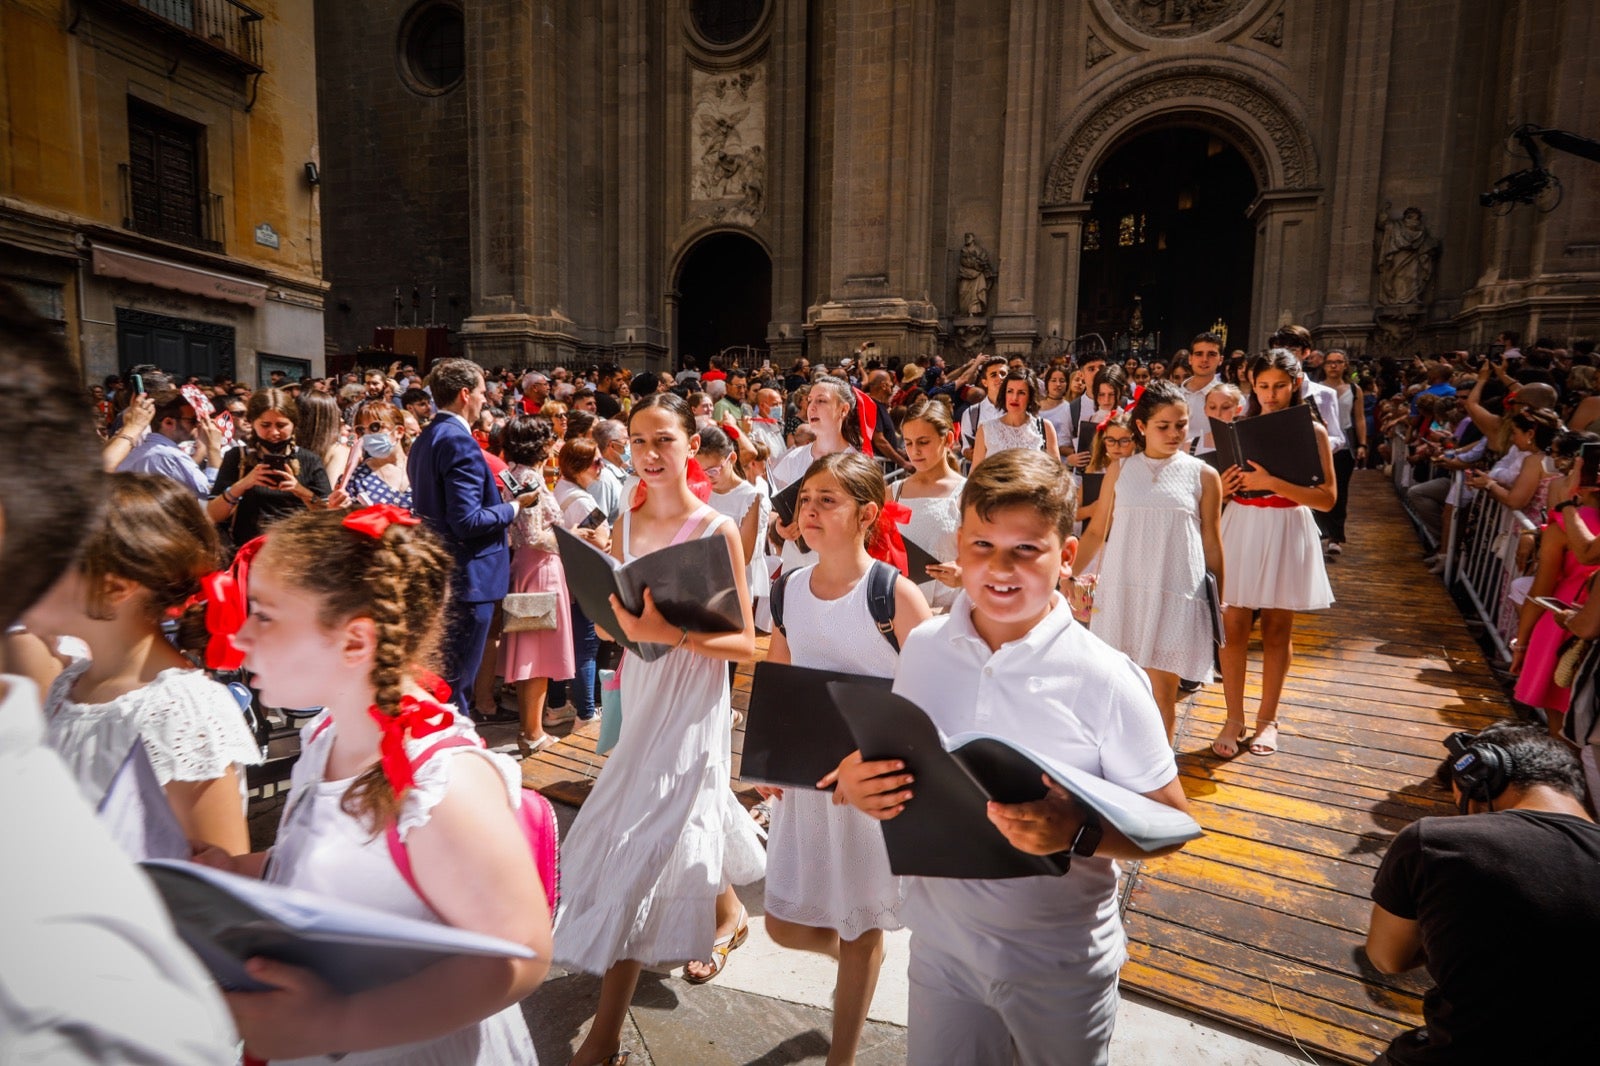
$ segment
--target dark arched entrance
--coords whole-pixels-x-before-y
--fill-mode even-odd
[[[703,238],[692,247],[681,263],[676,287],[678,294],[676,350],[680,358],[691,355],[703,368],[708,357],[732,346],[767,347],[766,335],[771,316],[771,260],[761,245],[751,238],[737,233],[716,233]]]
[[[1096,332],[1114,349],[1127,340],[1137,296],[1145,334],[1159,334],[1158,348],[1164,354],[1186,346],[1193,335],[1221,320],[1228,328],[1228,348],[1248,348],[1254,254],[1254,230],[1245,212],[1257,194],[1257,181],[1241,152],[1215,133],[1195,128],[1167,127],[1139,135],[1110,153],[1091,176],[1084,198],[1093,205],[1085,220],[1079,271],[1078,336]]]

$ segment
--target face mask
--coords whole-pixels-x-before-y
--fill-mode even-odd
[[[392,436],[387,433],[366,433],[362,438],[362,448],[365,455],[372,458],[382,459],[387,457],[395,451],[395,443]]]
[[[783,406],[780,404],[769,407],[766,412],[766,417],[775,420],[781,420],[783,416]]]

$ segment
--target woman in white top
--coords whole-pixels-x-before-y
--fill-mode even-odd
[[[926,568],[929,580],[919,581],[924,575],[910,574],[931,606],[937,610],[949,610],[960,590],[960,568],[956,561],[960,520],[960,494],[967,480],[957,470],[952,453],[957,433],[948,407],[943,401],[920,398],[907,411],[901,428],[906,454],[913,467],[913,473],[893,486],[895,497],[911,511],[911,517],[902,530],[903,539],[917,544],[941,563]]]
[[[242,766],[260,763],[261,753],[231,692],[199,671],[168,642],[160,627],[167,612],[201,590],[200,578],[215,569],[219,555],[217,537],[192,492],[168,477],[149,474],[110,474],[110,504],[86,543],[78,568],[67,573],[24,617],[29,629],[47,641],[64,635],[80,638],[89,656],[72,660],[54,680],[45,698],[46,738],[74,774],[90,805],[97,805],[135,743],[141,743],[186,836],[236,853],[248,850]]]
[[[558,461],[561,474],[552,491],[561,513],[560,524],[603,551],[609,551],[611,530],[607,522],[595,512],[604,512],[590,490],[601,477],[602,463],[596,443],[586,436],[566,440]],[[552,680],[549,690],[549,705],[553,708],[563,707],[570,700],[573,714],[580,721],[592,721],[596,712],[595,696],[599,642],[593,622],[585,615],[576,597],[570,597],[570,612],[574,658],[574,675],[571,682]]]
[[[1069,396],[1072,378],[1071,373],[1065,366],[1053,366],[1046,371],[1041,383],[1043,395],[1039,403],[1039,415],[1054,427],[1058,444],[1058,452],[1064,459],[1071,454],[1075,444],[1075,439],[1072,415],[1075,397]]]
[[[806,423],[814,438],[810,444],[795,446],[770,468],[769,479],[774,495],[779,494],[799,480],[817,459],[841,451],[860,450],[862,438],[856,411],[856,396],[848,383],[838,378],[822,375],[810,386],[806,401]],[[772,533],[782,541],[781,560],[785,569],[816,561],[813,553],[804,550],[796,543],[800,538],[797,525],[784,523],[776,516],[771,525]]]
[[[975,436],[972,459],[973,468],[978,466],[987,455],[1010,449],[1040,450],[1053,457],[1059,456],[1055,427],[1051,422],[1039,416],[1037,394],[1031,373],[1023,369],[1013,369],[1006,374],[1002,384],[1003,415],[980,425]]]

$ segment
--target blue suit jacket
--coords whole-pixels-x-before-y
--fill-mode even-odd
[[[506,595],[510,581],[510,557],[506,531],[516,514],[516,505],[504,502],[479,445],[458,419],[442,412],[424,430],[409,454],[407,466],[412,486],[415,512],[444,539],[456,561],[451,585],[454,598],[466,602],[498,601]]]

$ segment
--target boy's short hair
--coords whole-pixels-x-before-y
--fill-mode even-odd
[[[963,514],[974,508],[982,519],[989,520],[997,510],[1014,506],[1030,507],[1053,524],[1064,541],[1073,534],[1076,521],[1077,493],[1075,480],[1065,465],[1053,458],[1029,449],[1008,449],[987,457],[970,474],[960,497],[960,509]]]

